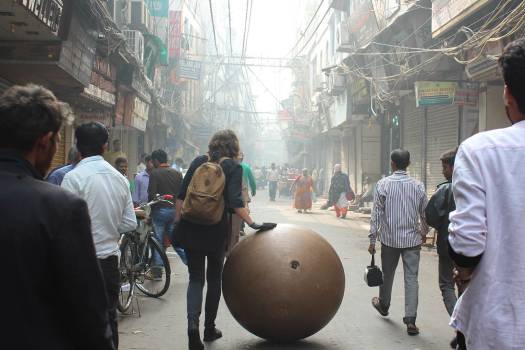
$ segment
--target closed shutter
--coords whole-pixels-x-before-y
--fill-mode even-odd
[[[409,175],[417,180],[422,181],[422,163],[423,141],[422,130],[424,119],[424,110],[421,108],[417,108],[415,98],[404,98],[404,107],[402,119],[402,140],[403,148],[410,152],[411,163],[408,169]]]
[[[459,110],[457,106],[453,105],[447,106],[438,106],[428,107],[427,114],[427,154],[426,159],[427,193],[430,195],[434,193],[437,185],[445,181],[442,172],[442,167],[440,159],[441,154],[449,150],[455,148],[458,144],[459,134]]]
[[[52,161],[52,164],[51,169],[53,169],[60,166],[65,165],[67,161],[66,159],[65,138],[65,129],[63,126],[60,132],[60,137],[61,139],[59,144],[57,148],[57,151]]]

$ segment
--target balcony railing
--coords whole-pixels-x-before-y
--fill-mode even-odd
[[[60,22],[62,14],[63,8],[63,0],[17,0],[18,3],[23,6],[41,21],[45,25],[57,36],[60,26]]]

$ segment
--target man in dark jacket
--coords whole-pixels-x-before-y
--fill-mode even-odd
[[[426,220],[429,225],[437,230],[437,250],[439,257],[439,284],[445,306],[451,316],[457,300],[453,275],[453,271],[454,267],[453,262],[448,252],[448,241],[449,213],[455,210],[455,204],[452,189],[452,179],[456,150],[451,150],[441,155],[442,169],[443,174],[447,181],[439,185],[437,190],[431,198],[425,210]]]
[[[86,203],[78,197],[42,180],[49,169],[60,138],[59,132],[63,118],[59,102],[51,92],[40,86],[30,85],[11,87],[0,98],[0,180],[2,187],[0,194],[0,245],[2,249],[3,265],[9,287],[0,289],[0,300],[4,301],[2,309],[2,347],[6,349],[114,349],[109,326],[105,291],[92,240],[89,215]]]

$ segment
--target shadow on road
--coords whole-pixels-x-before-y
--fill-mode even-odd
[[[262,340],[255,340],[252,342],[244,344],[243,349],[258,350],[274,350],[281,349],[292,350],[296,349],[307,350],[323,350],[338,349],[338,347],[335,347],[329,344],[325,344],[313,341],[303,340],[291,343],[281,344],[283,343],[273,343],[268,341]]]

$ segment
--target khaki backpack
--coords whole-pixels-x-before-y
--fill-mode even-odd
[[[223,157],[217,162],[212,162],[208,156],[208,161],[197,168],[194,173],[190,182],[182,208],[182,218],[190,222],[203,225],[213,225],[220,222],[224,213],[225,203],[223,195],[226,183],[226,179],[223,171],[221,165],[223,161],[231,158]]]

